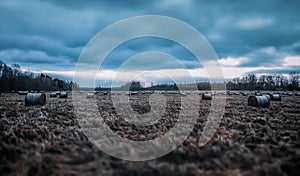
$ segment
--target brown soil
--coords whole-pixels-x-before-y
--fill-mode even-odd
[[[47,93],[47,104],[42,106],[25,107],[24,95],[1,93],[0,98],[0,175],[126,175],[234,175],[298,175],[298,170],[300,166],[300,96],[284,96],[280,102],[272,101],[268,108],[252,107],[247,105],[248,96],[236,95],[228,96],[225,114],[217,131],[212,139],[205,146],[199,147],[196,142],[199,136],[196,132],[202,129],[205,124],[210,107],[210,100],[201,100],[199,110],[199,116],[192,132],[182,145],[170,153],[160,158],[144,162],[133,162],[120,160],[110,156],[100,150],[90,142],[81,129],[73,111],[72,97],[70,94],[67,99],[57,98],[50,98]],[[124,121],[106,121],[110,128],[123,137],[138,141],[143,135],[142,141],[157,137],[172,128],[176,121],[180,107],[176,97],[168,99],[169,106],[164,117],[159,121],[159,125],[142,129]],[[149,103],[139,96],[140,100],[134,99],[131,104],[138,113],[149,112]],[[98,107],[101,112],[108,112],[111,116],[116,114],[108,100],[107,104],[99,103]],[[97,95],[98,103],[109,99],[109,95]],[[159,135],[155,135],[157,131]]]

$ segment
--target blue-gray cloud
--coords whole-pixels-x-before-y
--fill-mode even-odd
[[[117,47],[107,56],[105,60],[101,66],[101,69],[117,69],[121,66],[123,62],[140,53],[152,51],[162,52],[173,56],[182,62],[186,68],[190,69],[194,68],[198,68],[202,67],[197,59],[188,49],[177,43],[173,41],[161,38],[155,37],[143,37],[127,41],[123,43]],[[152,58],[153,60],[157,60],[160,68],[164,67],[165,69],[172,68],[172,64],[165,63],[163,58]],[[140,69],[144,68],[143,65],[140,65]],[[151,68],[146,68],[149,69]]]
[[[275,47],[269,47],[267,48],[257,49],[244,54],[244,55],[247,59],[247,60],[243,62],[238,66],[245,67],[255,67],[259,66],[272,67],[280,66],[284,63],[283,60],[286,55],[287,55],[286,53],[278,52]]]
[[[2,54],[0,59],[9,64],[17,63],[38,68],[47,65],[52,69],[61,69],[62,64],[69,65],[64,69],[73,69],[82,49],[95,34],[107,26],[125,18],[151,14],[168,16],[182,20],[191,25],[205,36],[215,49],[219,57],[243,57],[247,58],[244,62],[240,63],[239,67],[282,66],[284,56],[300,55],[300,29],[299,12],[300,1],[296,0],[285,1],[281,0],[246,1],[207,1],[187,0],[179,1],[167,0],[141,1],[137,0],[129,1],[83,1],[79,0],[69,1],[54,0],[49,2],[32,0],[27,1],[15,0],[5,0],[0,2],[0,50]],[[190,53],[177,44],[165,40],[153,41],[146,39],[133,41],[117,48],[109,57],[107,63],[102,67],[108,69],[114,69],[129,57],[138,53],[152,50],[166,52],[173,55],[187,63],[188,68],[200,67]]]

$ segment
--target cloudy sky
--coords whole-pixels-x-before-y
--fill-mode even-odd
[[[201,33],[208,41],[214,49],[219,58],[225,79],[231,79],[252,73],[283,74],[300,70],[300,1],[296,0],[287,1],[283,0],[241,1],[236,0],[212,1],[181,0],[125,1],[81,1],[77,0],[69,1],[54,0],[49,2],[45,1],[1,0],[0,5],[0,60],[10,65],[16,63],[23,68],[58,76],[72,81],[76,64],[81,53],[90,40],[99,32],[108,26],[127,18],[144,15],[160,15],[175,18],[189,24]],[[180,75],[184,69],[197,80],[205,80],[207,75],[201,64],[189,50],[174,41],[157,37],[144,37],[127,41],[118,46],[108,55],[98,71],[97,77],[98,83],[104,86],[109,86],[112,80],[117,78],[120,82],[129,80],[133,78],[146,82],[166,82],[168,76],[158,73],[163,70],[178,77],[184,82],[184,76]],[[177,58],[181,64],[169,60],[173,57]],[[87,79],[93,77],[86,72]],[[134,73],[139,69],[145,72]],[[119,33],[126,34],[126,30]]]

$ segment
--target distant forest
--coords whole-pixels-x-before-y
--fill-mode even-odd
[[[227,90],[262,90],[285,91],[294,91],[300,90],[299,83],[300,74],[296,72],[291,72],[287,77],[282,74],[276,74],[275,76],[269,75],[262,75],[258,77],[254,74],[250,74],[241,78],[235,78],[231,81],[225,82]],[[117,90],[128,90],[132,91],[147,90],[179,90],[179,86],[181,90],[194,90],[195,86],[199,90],[211,90],[211,84],[215,85],[212,87],[219,88],[217,87],[223,88],[222,83],[217,83],[201,82],[196,84],[198,85],[192,84],[160,84],[154,85],[150,87],[145,88],[141,86],[141,83],[137,81],[133,81],[124,85],[119,88],[114,89]],[[96,88],[96,90],[101,90],[101,88]]]
[[[247,76],[240,78],[236,78],[231,81],[227,82],[226,86],[228,90],[274,90],[289,91],[300,90],[299,83],[299,76],[300,74],[297,72],[291,72],[287,77],[282,74],[277,74],[273,76],[271,75],[263,75],[259,76],[259,77],[254,74],[250,74]]]
[[[22,71],[20,66],[17,64],[13,64],[11,67],[5,64],[4,62],[0,61],[0,91],[2,92],[15,91],[25,90],[32,91],[37,91],[64,90],[69,90],[72,88],[73,84],[72,82],[68,82],[57,78],[53,78],[48,75],[44,74],[38,74],[28,71]]]
[[[258,77],[254,74],[250,74],[241,78],[235,78],[231,81],[225,82],[227,90],[262,90],[285,91],[299,91],[300,89],[299,82],[300,74],[296,72],[291,72],[287,77],[282,74],[276,74],[275,76],[269,75],[262,75]],[[132,91],[145,90],[179,90],[179,86],[181,90],[193,90],[197,86],[197,90],[211,90],[211,84],[215,84],[212,86],[216,88],[218,87],[223,88],[222,83],[217,83],[201,82],[196,84],[198,85],[192,84],[160,84],[154,85],[150,87],[144,88],[142,87],[140,82],[134,81],[121,86],[115,90],[128,90]],[[101,88],[96,88],[96,90],[101,90]]]
[[[0,92],[17,91],[23,90],[34,91],[67,90],[71,90],[72,88],[84,90],[86,88],[80,88],[76,83],[70,82],[56,78],[53,78],[48,75],[42,73],[38,74],[28,71],[22,71],[20,66],[18,64],[14,64],[11,66],[6,65],[4,62],[0,61]],[[276,90],[289,91],[300,90],[299,83],[300,74],[297,72],[291,72],[287,77],[282,74],[270,75],[264,75],[258,76],[254,74],[250,74],[246,76],[239,78],[235,78],[231,81],[225,82],[227,90]],[[145,90],[178,90],[178,88],[186,90],[193,90],[194,87],[197,86],[198,90],[210,90],[212,85],[208,82],[201,82],[196,84],[159,84],[151,86],[146,88],[142,87],[140,82],[134,81],[124,85],[119,88],[114,89],[117,90],[128,90],[132,91]],[[99,87],[94,90],[103,90],[107,91],[111,88],[103,88]],[[213,83],[217,88],[219,83]]]

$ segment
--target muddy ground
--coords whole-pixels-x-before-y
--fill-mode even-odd
[[[0,175],[169,175],[264,175],[298,175],[300,164],[300,96],[283,96],[280,102],[272,101],[268,108],[252,107],[247,106],[247,96],[235,95],[227,96],[225,112],[218,129],[214,136],[206,145],[199,147],[196,142],[199,137],[195,131],[200,130],[204,127],[210,108],[210,100],[200,100],[199,115],[193,130],[188,138],[174,151],[160,158],[143,162],[134,162],[117,159],[103,152],[92,143],[83,132],[74,111],[71,95],[66,99],[56,98],[50,98],[47,93],[47,102],[45,106],[25,107],[24,96],[16,94],[1,93],[0,101]],[[173,127],[176,122],[180,108],[176,95],[170,95],[168,108],[164,117],[159,121],[160,125],[150,133],[146,133],[148,129],[143,131],[125,121],[119,121],[106,119],[107,125],[120,136],[133,140],[149,140],[159,136]],[[94,98],[97,100],[100,113],[115,117],[116,113],[111,104],[109,95],[98,95]],[[149,112],[149,106],[143,97],[133,98],[131,106],[139,113]],[[133,131],[142,131],[143,139],[140,134]],[[155,130],[159,131],[157,136]]]

